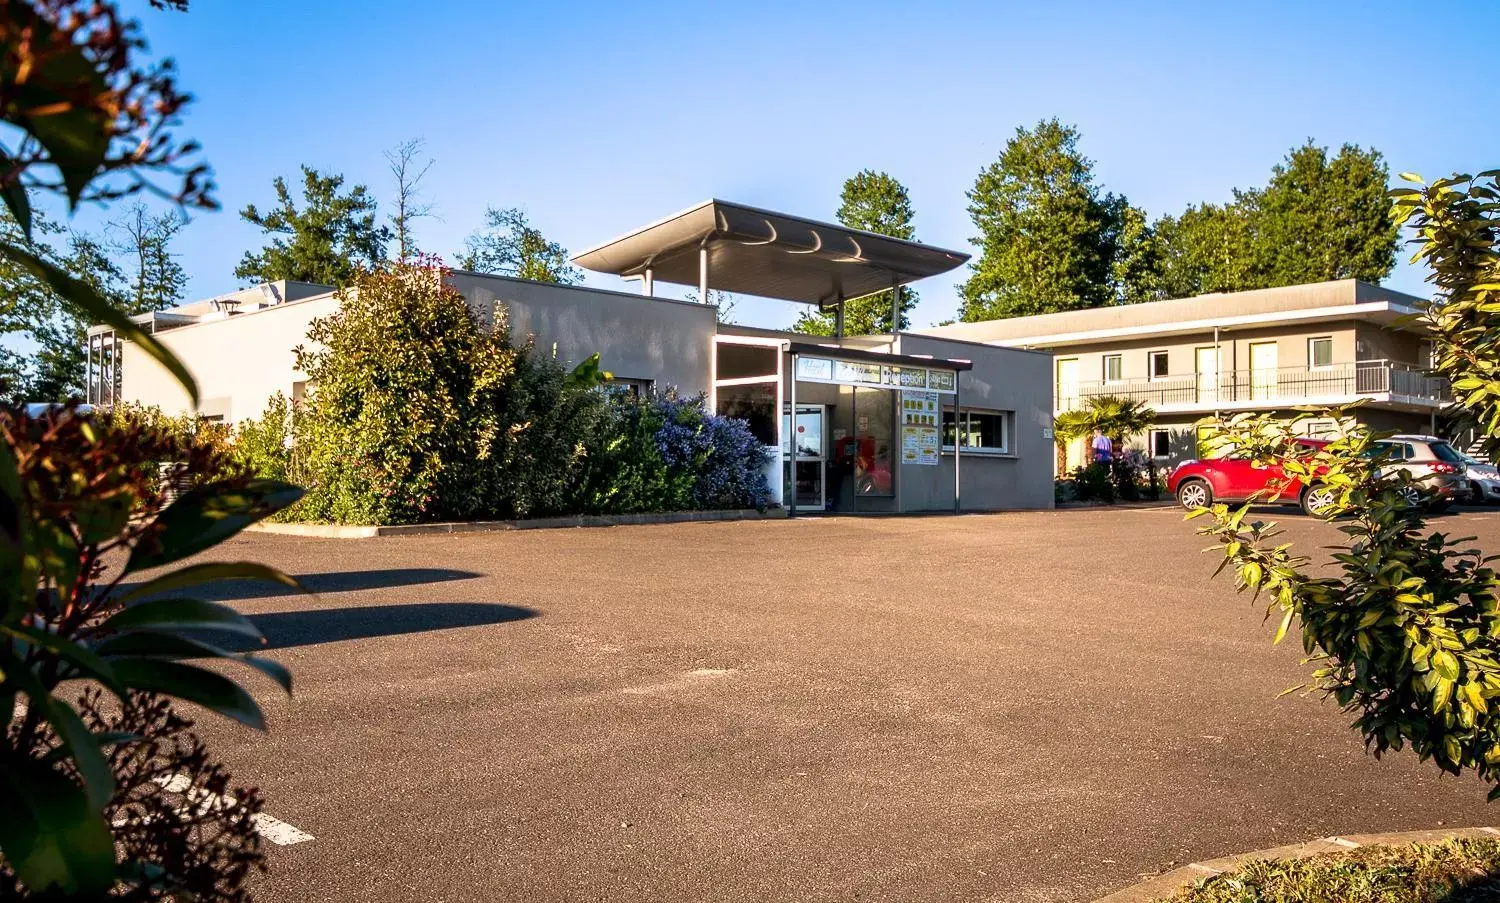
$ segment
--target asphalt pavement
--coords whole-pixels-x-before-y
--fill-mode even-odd
[[[1478,782],[1450,778],[1402,753],[1375,762],[1332,703],[1282,691],[1306,679],[1295,637],[1275,648],[1262,610],[1209,576],[1217,562],[1177,510],[1136,508],[875,519],[828,518],[338,540],[247,534],[216,549],[211,557],[260,559],[300,576],[317,595],[302,598],[251,585],[223,585],[215,595],[253,616],[297,681],[292,700],[256,683],[272,721],[268,735],[205,718],[205,732],[241,782],[262,787],[272,816],[314,839],[273,848],[257,899],[276,901],[1086,901],[1178,864],[1324,836],[1500,822]],[[1500,513],[1472,512],[1442,519],[1443,525],[1500,552]],[[1336,540],[1335,531],[1290,512],[1272,512],[1305,549]]]

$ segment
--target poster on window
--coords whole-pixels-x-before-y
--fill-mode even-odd
[[[937,392],[905,390],[901,393],[902,455],[903,462],[909,464],[934,466],[939,464],[941,412],[940,396]]]
[[[902,427],[902,461],[907,464],[933,466],[939,464],[939,433],[938,428],[906,425]]]

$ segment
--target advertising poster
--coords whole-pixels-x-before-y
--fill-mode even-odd
[[[902,426],[901,447],[902,461],[908,464],[936,466],[940,459],[941,402],[938,392],[909,390],[901,392]]]

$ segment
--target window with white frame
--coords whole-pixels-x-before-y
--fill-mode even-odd
[[[960,412],[958,433],[962,438],[962,447],[965,453],[972,451],[1005,454],[1010,453],[1011,424],[1014,412],[977,410],[965,408]],[[943,444],[946,449],[953,449],[955,440],[955,422],[953,409],[949,408],[943,412]]]
[[[1172,452],[1171,447],[1171,432],[1167,429],[1152,429],[1149,433],[1149,448],[1152,457],[1157,459],[1170,457]]]
[[[1154,351],[1148,353],[1148,376],[1153,381],[1167,378],[1169,373],[1169,356],[1167,351]]]
[[[640,397],[650,393],[654,386],[654,380],[623,377],[610,377],[604,381],[605,390],[611,394],[632,397]]]
[[[1324,337],[1316,337],[1308,339],[1308,359],[1310,369],[1326,369],[1333,366],[1333,337]]]
[[[1103,381],[1107,383],[1121,382],[1122,378],[1122,354],[1103,355]]]

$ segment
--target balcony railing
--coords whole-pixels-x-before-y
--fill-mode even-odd
[[[1298,403],[1311,400],[1388,394],[1438,404],[1452,400],[1445,382],[1412,365],[1386,360],[1369,360],[1317,368],[1271,368],[1242,370],[1151,379],[1086,382],[1072,386],[1056,385],[1056,401],[1058,410],[1074,410],[1091,398],[1111,396],[1141,401],[1153,407],[1207,407],[1227,403]]]

